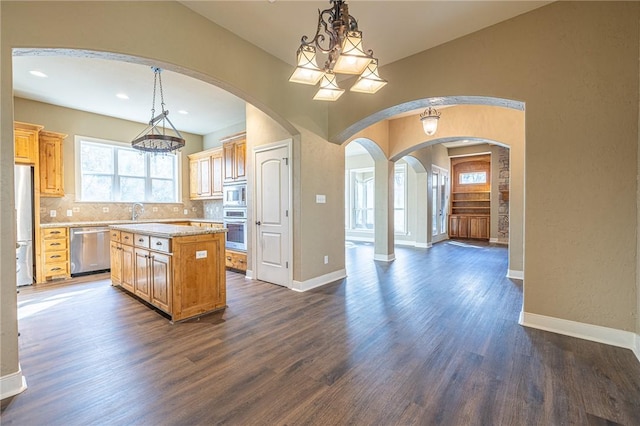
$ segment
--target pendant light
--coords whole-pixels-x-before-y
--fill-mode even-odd
[[[157,67],[152,67],[154,74],[154,79],[153,98],[151,110],[151,119],[146,129],[137,136],[131,143],[133,148],[144,152],[161,153],[166,153],[175,151],[184,147],[185,141],[180,133],[171,122],[168,117],[169,112],[165,107],[161,77],[161,69]],[[159,115],[155,116],[156,89],[159,84],[162,111]],[[173,131],[173,136],[167,128],[167,123]]]
[[[420,119],[422,123],[425,134],[431,136],[435,134],[437,130],[438,123],[441,113],[434,108],[430,107],[420,115]]]

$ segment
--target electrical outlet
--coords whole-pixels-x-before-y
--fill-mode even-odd
[[[192,211],[195,212],[197,211],[197,208],[196,207],[192,207]]]
[[[152,210],[153,212],[157,212],[158,210],[158,208],[157,207],[153,207]]]
[[[103,213],[108,213],[109,211],[109,207],[103,207],[102,209]]]
[[[66,212],[66,216],[68,217],[72,217],[73,215],[73,211],[70,209],[69,208]]]
[[[184,215],[188,215],[189,212],[188,209],[185,208],[183,211]]]
[[[57,213],[57,211],[55,210],[50,210],[49,214],[51,218],[52,217],[56,217]]]
[[[326,255],[324,257],[324,264],[328,264],[329,262],[329,257],[330,256]]]
[[[317,194],[316,197],[316,203],[326,203],[326,195],[321,194]]]

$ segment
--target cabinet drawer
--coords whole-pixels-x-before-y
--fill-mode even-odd
[[[43,269],[44,271],[44,275],[48,277],[50,276],[65,275],[69,274],[69,262],[59,262],[57,263],[51,263],[45,264]]]
[[[46,264],[55,263],[66,262],[68,259],[68,251],[64,250],[65,251],[56,251],[50,250],[52,251],[48,251],[43,255],[45,266]]]
[[[246,253],[235,252],[227,250],[225,254],[226,263],[226,267],[235,269],[243,271],[246,271],[247,267],[247,257]]]
[[[67,234],[67,228],[63,227],[58,227],[60,228],[47,228],[43,229],[43,238],[45,239],[66,238]]]
[[[67,240],[66,238],[64,239],[57,239],[45,240],[44,243],[44,248],[45,252],[54,251],[66,250],[67,248]]]
[[[124,243],[125,244],[133,245],[134,243],[134,234],[128,232],[122,231],[120,237],[120,242]]]
[[[167,238],[154,237],[150,237],[150,249],[169,253],[170,251],[170,240]]]
[[[121,240],[121,231],[115,230],[111,230],[110,233],[110,237],[111,241],[118,242],[122,241]]]
[[[135,234],[134,239],[134,245],[137,247],[149,248],[150,238],[148,235]]]

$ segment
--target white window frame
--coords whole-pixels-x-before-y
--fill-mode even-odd
[[[115,191],[111,194],[113,199],[105,200],[86,200],[82,199],[82,180],[81,157],[81,146],[83,141],[92,144],[105,145],[119,149],[135,150],[127,143],[76,135],[75,138],[75,197],[77,202],[110,203],[129,203],[132,201],[123,201],[114,197],[119,194],[118,187],[117,160],[117,150],[114,150],[114,171],[112,175],[114,178],[114,185]],[[181,152],[167,153],[166,155],[175,155],[176,159],[174,180],[176,187],[175,195],[176,199],[173,201],[155,201],[146,198],[150,195],[150,163],[148,159],[151,153],[145,153],[146,157],[145,162],[145,174],[144,178],[146,182],[145,199],[139,202],[158,204],[180,204],[182,201],[182,156]]]

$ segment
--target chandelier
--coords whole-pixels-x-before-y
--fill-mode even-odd
[[[388,82],[378,75],[378,60],[373,57],[373,51],[369,50],[365,53],[362,46],[362,32],[358,30],[357,20],[349,14],[348,7],[345,0],[330,0],[331,8],[322,11],[318,10],[318,24],[315,36],[310,41],[305,34],[302,38],[300,47],[297,52],[297,65],[289,81],[303,84],[316,85],[320,80],[320,88],[313,99],[318,100],[335,101],[344,93],[344,89],[339,88],[336,78],[336,74],[342,74],[361,75],[352,87],[351,91],[374,94]],[[316,61],[316,54],[318,50],[328,55],[323,68],[319,68]]]
[[[141,132],[131,143],[133,148],[141,151],[159,153],[164,153],[171,152],[184,147],[185,141],[180,133],[171,122],[168,117],[169,112],[165,107],[161,77],[161,69],[157,67],[152,67],[154,74],[154,79],[153,98],[151,110],[151,119],[146,129]],[[159,84],[161,105],[162,112],[159,115],[155,116],[156,93],[156,89]],[[173,131],[174,135],[167,134],[167,123]]]
[[[420,119],[422,123],[424,132],[430,136],[435,134],[437,130],[438,123],[441,113],[434,108],[429,107],[420,115]]]

